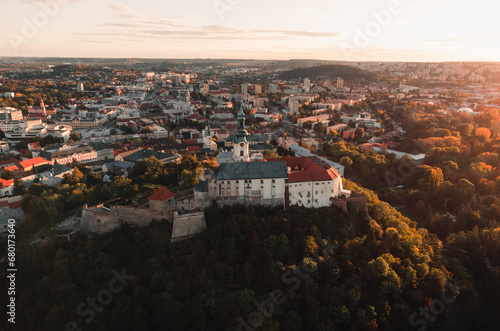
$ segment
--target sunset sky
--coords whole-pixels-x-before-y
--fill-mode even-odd
[[[0,16],[0,56],[114,57],[171,58],[223,58],[280,59],[301,58],[350,61],[500,61],[500,35],[496,26],[500,4],[484,0],[471,1],[431,0],[359,0],[355,1],[321,0],[300,1],[296,0],[279,1],[265,0],[145,0],[139,1],[59,0],[59,4],[54,5],[55,0],[15,0],[4,4]],[[47,14],[41,4],[52,3],[53,12]],[[379,17],[379,22],[373,13],[390,13]]]

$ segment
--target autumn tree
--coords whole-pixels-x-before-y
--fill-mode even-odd
[[[82,172],[77,168],[79,167],[74,167],[73,170],[74,171],[70,174],[65,174],[63,178],[62,184],[74,185],[78,183],[82,182],[83,178],[84,177]]]

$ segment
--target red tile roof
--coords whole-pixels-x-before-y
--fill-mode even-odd
[[[288,170],[289,182],[297,182],[320,181],[326,181],[333,180],[341,176],[340,175],[337,170],[332,167],[328,164],[323,162],[317,157],[288,157],[280,160],[285,160]],[[268,159],[267,161],[279,160],[277,159]]]
[[[35,157],[37,158],[30,159],[19,163],[23,169],[27,169],[26,168],[40,165],[49,163],[50,162],[46,160],[41,157]]]
[[[122,149],[115,150],[113,151],[114,155],[115,156],[116,156],[123,153],[130,151],[128,148],[120,148]]]
[[[160,186],[149,198],[149,200],[160,201],[166,201],[174,197],[176,195],[173,193],[168,189],[164,186]]]
[[[4,168],[5,170],[15,172],[20,170],[20,168],[16,165],[12,165]]]
[[[185,139],[181,140],[182,143],[186,145],[196,145],[198,144],[198,140],[196,139]]]
[[[0,188],[6,188],[12,186],[14,183],[14,179],[6,180],[0,178]]]
[[[8,160],[2,161],[0,163],[0,167],[5,166],[5,165],[14,163],[14,164],[19,162],[19,160],[11,157],[12,158],[6,159]]]
[[[34,143],[29,143],[28,146],[29,146],[33,149],[36,149],[41,148],[41,147],[38,142],[32,142]]]

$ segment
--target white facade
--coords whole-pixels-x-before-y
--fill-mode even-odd
[[[72,129],[70,126],[47,124],[43,123],[38,119],[34,120],[29,120],[20,122],[17,124],[4,123],[4,125],[0,125],[0,128],[5,127],[5,128],[12,127],[12,129],[5,131],[6,138],[16,141],[22,139],[30,139],[38,137],[44,138],[50,135],[63,140],[63,142],[67,142],[69,138]]]
[[[63,158],[58,158],[51,161],[51,165],[55,163],[56,160],[58,164],[66,165],[65,164],[71,163],[75,160],[81,163],[89,163],[98,161],[98,156],[96,151],[92,149],[92,151],[85,153],[78,153],[80,152],[75,153]]]
[[[285,191],[285,178],[277,178],[275,179],[267,178],[265,179],[250,179],[246,180],[242,179],[238,180],[220,180],[213,182],[214,188],[209,192],[214,192],[217,198],[221,199],[236,200],[239,202],[250,202],[254,201],[260,203],[264,202],[270,204],[274,201],[279,201],[283,204],[283,200]]]
[[[21,121],[7,121],[9,122],[4,122],[0,123],[0,130],[4,131],[5,132],[18,128],[19,128],[26,124],[25,123]]]
[[[0,197],[9,196],[13,194],[14,185],[12,180],[3,180],[2,178],[0,185]],[[12,183],[9,182],[12,181]]]
[[[4,188],[0,188],[0,197],[11,196],[13,193],[13,186],[11,186]]]
[[[80,119],[79,117],[75,117],[71,120],[62,120],[56,121],[57,126],[58,125],[65,125],[70,126],[74,129],[87,128],[95,128],[99,125],[99,121],[97,118],[89,119]]]
[[[6,142],[0,141],[0,152],[6,153],[7,152],[10,150],[9,146]]]
[[[22,111],[12,107],[4,107],[0,108],[0,121],[11,121],[22,120],[23,116]]]
[[[243,141],[233,145],[233,156],[232,158],[234,162],[248,162],[250,161],[249,148],[249,144],[247,141]]]
[[[289,100],[290,115],[295,116],[297,116],[299,113],[299,105],[298,101],[295,100],[295,96],[294,95],[290,95]]]
[[[338,179],[326,181],[319,181],[299,182],[289,183],[289,197],[290,205],[297,205],[310,208],[312,207],[317,208],[330,206],[332,202],[331,199],[338,197],[342,194],[342,181],[340,177],[336,178]]]
[[[303,86],[303,90],[305,93],[309,93],[310,92],[311,84],[310,80],[307,78],[305,78],[304,81]]]

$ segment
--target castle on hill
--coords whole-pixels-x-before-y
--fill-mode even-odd
[[[139,226],[146,226],[154,219],[166,219],[174,223],[173,238],[185,238],[199,232],[204,228],[203,211],[213,200],[220,204],[235,204],[281,206],[287,211],[292,204],[308,208],[317,208],[337,205],[347,212],[347,199],[339,199],[344,192],[340,173],[328,163],[316,156],[296,157],[262,160],[252,160],[249,150],[248,133],[245,126],[245,116],[241,107],[237,115],[238,122],[231,161],[220,165],[216,174],[208,172],[195,188],[192,195],[176,199],[176,195],[163,186],[157,189],[149,198],[149,208],[111,205],[109,209],[102,205],[91,207],[84,206],[80,226],[83,231],[102,233],[112,231],[124,223]],[[211,129],[207,129],[204,137],[208,143],[212,140],[210,136]],[[366,209],[366,202],[360,201],[360,207]]]
[[[284,206],[286,210],[292,205],[317,208],[331,206],[334,199],[340,197],[343,191],[341,176],[337,170],[317,156],[303,157],[292,157],[280,159],[257,160],[253,161],[250,156],[249,150],[248,133],[245,126],[245,115],[241,107],[237,115],[238,127],[235,133],[236,138],[234,144],[232,155],[232,162],[220,164],[217,174],[206,182],[202,182],[195,190],[195,198],[202,200],[214,200],[222,204],[242,203],[246,204]]]

